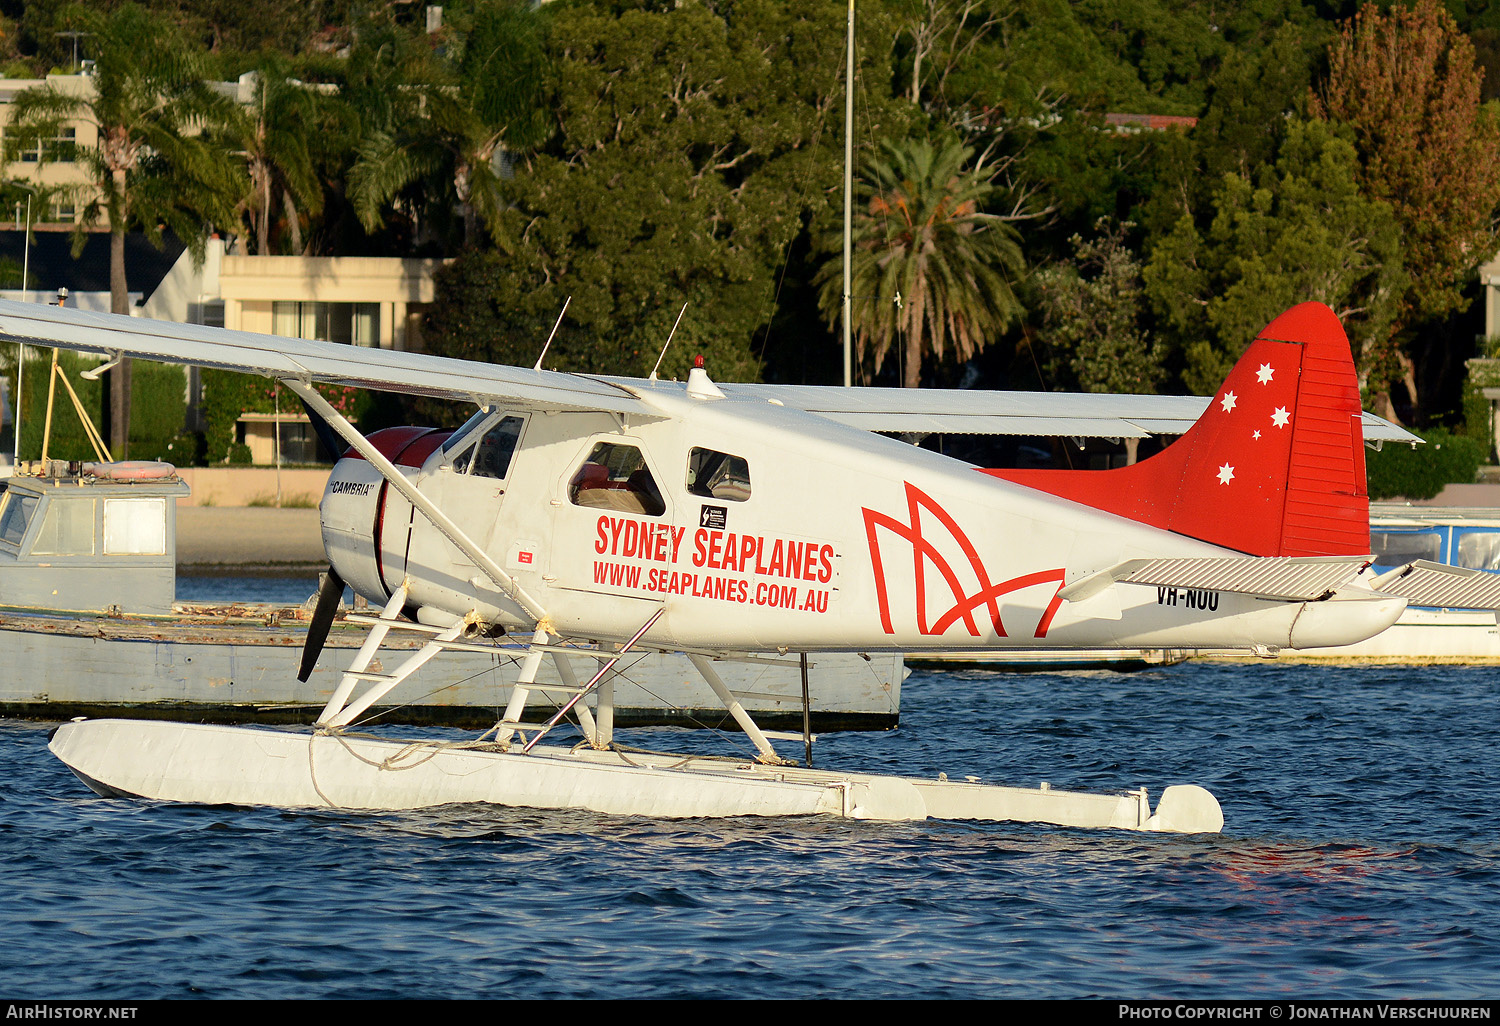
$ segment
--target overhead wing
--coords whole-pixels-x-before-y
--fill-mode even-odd
[[[1072,582],[1058,592],[1060,598],[1079,602],[1117,582],[1237,593],[1284,601],[1318,601],[1329,597],[1370,565],[1369,558],[1344,556],[1320,557],[1248,557],[1133,559]]]
[[[624,387],[594,378],[549,371],[472,362],[429,355],[363,347],[8,301],[0,301],[0,340],[253,373],[278,378],[345,385],[486,404],[500,402],[540,410],[579,409],[643,415],[660,415]]]
[[[660,414],[627,380],[466,361],[427,355],[0,300],[0,340],[140,358],[479,403],[503,403],[541,410],[581,409],[650,416]],[[1200,417],[1210,400],[1200,397],[782,385],[720,384],[728,398],[777,402],[868,431],[1130,438],[1183,433]],[[1421,442],[1420,438],[1366,412],[1363,431],[1366,441]]]
[[[1481,609],[1500,610],[1500,574],[1422,561],[1416,561],[1383,574],[1372,581],[1371,587],[1386,594],[1407,598],[1409,605],[1455,609]]]
[[[719,384],[729,397],[778,401],[868,431],[984,434],[1094,438],[1137,438],[1185,433],[1202,415],[1211,401],[1209,397],[993,391],[980,390],[733,384]],[[1423,439],[1366,411],[1362,418],[1366,442],[1400,441],[1418,445]]]

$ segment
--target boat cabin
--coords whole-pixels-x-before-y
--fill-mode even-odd
[[[171,465],[162,463],[88,463],[49,461],[24,465],[0,495],[0,606],[101,613],[170,614],[175,597],[175,500],[190,491]]]
[[[1390,569],[1419,559],[1463,568],[1500,572],[1500,509],[1445,507],[1417,507],[1391,503],[1371,503],[1371,548],[1377,569]]]

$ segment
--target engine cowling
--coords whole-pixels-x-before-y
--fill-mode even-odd
[[[382,556],[382,543],[390,486],[378,469],[352,448],[339,459],[330,474],[320,506],[320,522],[324,545],[331,565],[356,593],[375,603],[384,604],[400,581],[387,581]],[[428,427],[396,427],[378,430],[367,437],[371,444],[396,466],[414,474],[452,432]]]

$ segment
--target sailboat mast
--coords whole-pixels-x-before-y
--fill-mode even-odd
[[[852,385],[851,298],[851,233],[852,199],[853,122],[854,30],[854,0],[849,0],[847,17],[846,64],[845,142],[844,180],[843,241],[843,294],[842,317],[843,351],[843,383],[846,388]]]

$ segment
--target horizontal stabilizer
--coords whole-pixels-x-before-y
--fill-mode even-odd
[[[923,434],[940,433],[1117,439],[1185,434],[1200,419],[1213,401],[1212,397],[1196,396],[1029,392],[963,389],[864,387],[719,383],[729,398],[762,401],[771,400],[864,430]],[[1421,444],[1423,439],[1367,411],[1361,417],[1362,440],[1373,443],[1394,442]]]
[[[1356,577],[1370,564],[1368,559],[1357,557],[1229,557],[1225,558],[1174,558],[1130,560],[1072,583],[1059,592],[1060,598],[1079,602],[1115,582],[1237,593],[1284,601],[1314,601],[1324,599]]]
[[[1372,588],[1385,594],[1406,598],[1411,606],[1463,609],[1487,609],[1500,610],[1500,574],[1421,561],[1417,561],[1381,575],[1371,582]]]

